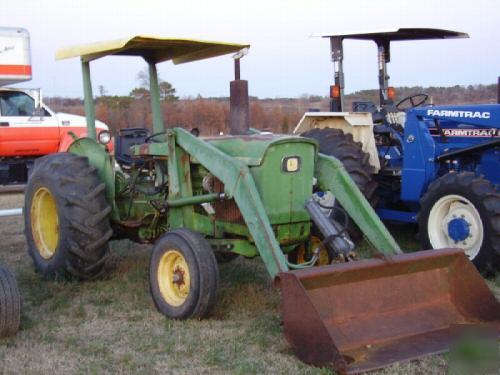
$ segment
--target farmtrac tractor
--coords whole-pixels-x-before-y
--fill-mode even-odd
[[[282,291],[282,307],[285,335],[300,359],[310,364],[333,367],[341,372],[352,373],[381,367],[391,363],[445,350],[452,340],[450,328],[457,323],[485,323],[500,328],[500,305],[463,252],[451,249],[404,254],[337,159],[318,153],[317,141],[296,136],[261,134],[250,129],[247,82],[239,79],[239,61],[247,45],[137,36],[133,38],[65,49],[58,52],[58,58],[81,57],[89,138],[76,138],[68,153],[50,155],[37,160],[25,197],[25,226],[29,253],[38,272],[47,277],[93,278],[104,272],[110,238],[126,238],[143,243],[154,243],[149,270],[150,291],[157,309],[167,317],[176,319],[203,318],[209,314],[215,303],[220,278],[215,253],[227,260],[232,256],[261,257],[271,278]],[[181,128],[166,129],[163,123],[156,67],[157,63],[170,60],[177,64],[223,55],[234,52],[236,77],[231,83],[230,118],[231,135],[202,138],[195,129],[189,132]],[[153,134],[144,129],[128,129],[117,137],[114,158],[97,142],[89,62],[107,55],[141,56],[148,63],[150,76],[150,94],[153,118]],[[353,261],[353,244],[344,228],[345,222],[330,220],[312,197],[315,190],[332,192],[381,257],[364,261]],[[312,268],[320,257],[322,243],[343,263]],[[304,260],[298,264],[286,257],[305,247]],[[313,241],[312,230],[321,241]]]
[[[324,35],[330,39],[332,58],[335,70],[335,84],[331,88],[330,112],[305,113],[294,132],[319,141],[319,152],[339,158],[383,220],[407,223],[418,223],[420,240],[424,248],[438,249],[445,247],[461,248],[478,269],[485,274],[495,273],[500,267],[500,195],[497,187],[500,182],[500,105],[493,104],[475,105],[434,106],[426,103],[430,96],[424,93],[417,93],[394,102],[395,90],[388,85],[387,64],[390,60],[390,42],[415,40],[468,38],[466,33],[435,29],[400,29],[393,31],[356,34]],[[379,87],[379,106],[369,101],[354,101],[351,113],[344,112],[343,99],[344,84],[343,61],[343,41],[347,39],[375,41],[378,49]]]

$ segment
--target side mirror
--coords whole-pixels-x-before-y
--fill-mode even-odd
[[[33,99],[34,99],[34,103],[35,107],[32,116],[40,117],[44,117],[44,112],[42,98],[42,94],[41,89],[33,89],[35,90],[31,90]]]

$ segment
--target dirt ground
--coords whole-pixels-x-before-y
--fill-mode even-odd
[[[137,245],[127,241],[111,242],[112,257],[105,276],[98,280],[86,283],[45,281],[35,273],[30,259],[27,254],[23,230],[23,218],[19,217],[0,218],[1,233],[0,264],[9,267],[17,277],[23,300],[22,327],[17,336],[0,341],[0,373],[60,374],[77,373],[169,373],[183,374],[206,373],[258,374],[263,373],[296,374],[331,374],[331,370],[308,367],[294,357],[282,334],[279,310],[279,294],[272,286],[266,272],[259,259],[251,260],[240,259],[221,266],[221,287],[215,311],[211,318],[201,321],[170,321],[156,311],[148,290],[147,271],[150,247]],[[398,364],[377,373],[382,374],[445,374],[447,366],[445,356],[437,355],[407,364]],[[23,195],[0,195],[0,209],[22,207]],[[395,235],[406,247],[416,247],[413,230],[402,230]],[[500,279],[487,281],[500,298]]]

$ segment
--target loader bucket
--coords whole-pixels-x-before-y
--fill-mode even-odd
[[[390,256],[386,259],[372,259],[280,273],[279,284],[282,290],[282,310],[285,336],[296,354],[302,361],[312,365],[333,367],[337,372],[351,374],[377,369],[396,362],[412,360],[425,355],[438,353],[448,350],[453,341],[457,325],[481,325],[493,330],[497,336],[500,331],[500,305],[478,272],[462,251],[455,249],[443,249]]]

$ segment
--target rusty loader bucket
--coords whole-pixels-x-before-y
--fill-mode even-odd
[[[280,285],[283,293],[282,308],[285,335],[296,354],[302,361],[317,366],[329,366],[342,373],[352,374],[377,369],[395,362],[411,360],[425,355],[438,353],[448,350],[453,340],[453,332],[457,325],[466,324],[488,325],[500,333],[500,305],[480,275],[462,251],[454,249],[444,249],[391,256],[386,259],[373,259],[280,273]]]

